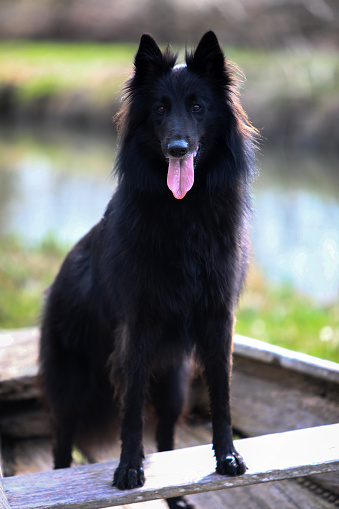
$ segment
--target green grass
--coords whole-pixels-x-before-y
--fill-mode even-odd
[[[327,306],[320,306],[309,297],[298,293],[288,283],[275,286],[267,282],[258,269],[252,269],[248,279],[247,289],[242,298],[237,315],[236,332],[240,334],[265,341],[293,350],[298,351],[319,357],[339,362],[339,304],[334,304]]]
[[[18,89],[17,99],[23,101],[55,94],[61,94],[78,91],[85,91],[100,101],[107,100],[117,93],[121,83],[125,81],[131,67],[132,58],[136,47],[132,45],[89,43],[65,43],[8,41],[0,43],[0,82],[13,85]]]
[[[61,94],[78,91],[85,91],[94,101],[106,101],[117,95],[121,85],[131,72],[133,56],[138,46],[125,44],[87,42],[81,43],[57,42],[0,41],[0,83],[15,85],[17,89],[17,99],[23,101],[55,94]],[[252,90],[258,89],[259,94],[272,94],[276,97],[285,97],[304,98],[312,100],[328,100],[335,97],[339,84],[339,61],[335,52],[327,51],[293,51],[281,50],[265,51],[258,49],[227,47],[225,52],[228,59],[236,62],[245,73]],[[181,49],[180,58],[184,57]]]
[[[252,270],[249,277],[248,285],[237,314],[236,333],[263,340],[291,349],[334,361],[339,362],[339,304],[326,307],[317,305],[310,299],[295,292],[291,287],[283,285],[275,287],[270,285],[257,270]],[[69,246],[59,246],[51,236],[38,245],[26,247],[18,240],[12,237],[0,239],[0,328],[8,329],[34,326],[38,324],[43,300],[43,292],[52,283]]]
[[[43,291],[48,288],[57,272],[66,251],[66,247],[62,247],[55,242],[51,235],[39,245],[32,247],[26,247],[15,237],[1,238],[0,244],[0,328],[8,329],[34,326],[38,324],[43,300]]]

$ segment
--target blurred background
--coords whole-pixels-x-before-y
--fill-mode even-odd
[[[229,60],[236,62],[246,77],[242,84],[242,101],[252,123],[260,130],[262,138],[258,162],[260,175],[254,187],[255,215],[252,227],[253,254],[247,289],[240,303],[236,332],[339,362],[339,4],[337,0],[115,0],[0,0],[0,329],[26,327],[38,325],[43,292],[51,283],[66,252],[102,215],[115,184],[110,174],[116,153],[115,127],[112,119],[120,107],[120,88],[132,71],[132,61],[142,32],[151,33],[161,45],[171,44],[183,57],[185,47],[193,47],[208,28],[215,30]]]

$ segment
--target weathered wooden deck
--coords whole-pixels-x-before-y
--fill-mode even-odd
[[[333,471],[339,472],[339,424],[239,440],[236,446],[240,453],[246,458],[248,470],[244,475],[232,478],[215,474],[215,461],[211,445],[201,446],[148,455],[145,461],[146,484],[137,490],[121,491],[111,487],[112,473],[118,462],[106,462],[43,473],[3,478],[3,487],[11,509],[25,509],[44,508],[48,500],[48,507],[55,509],[97,509],[174,496],[213,491],[268,482]]]
[[[149,456],[146,463],[146,485],[136,493],[116,491],[110,485],[113,469],[119,454],[119,442],[115,441],[110,447],[95,451],[95,458],[100,464],[77,466],[67,471],[49,472],[52,466],[50,437],[45,413],[39,403],[39,392],[35,383],[38,334],[35,330],[0,333],[0,433],[2,437],[3,495],[0,488],[0,507],[6,507],[5,492],[11,509],[47,507],[91,509],[116,505],[123,506],[132,501],[144,500],[182,493],[192,493],[188,497],[198,509],[236,506],[240,508],[326,509],[339,506],[339,425],[323,426],[339,422],[339,365],[294,353],[245,338],[236,337],[234,352],[234,372],[232,382],[233,425],[244,436],[257,437],[239,441],[237,446],[250,468],[245,475],[235,479],[225,478],[214,473],[214,460],[210,445],[193,447],[211,442],[210,424],[188,424],[184,420],[178,429],[177,446],[187,449]],[[190,409],[206,409],[206,388],[198,378],[194,383],[189,404]],[[146,454],[154,451],[151,426],[146,426]],[[138,508],[167,507],[162,501],[138,503]],[[260,437],[256,435],[279,432],[283,434]],[[290,433],[285,431],[316,427]]]

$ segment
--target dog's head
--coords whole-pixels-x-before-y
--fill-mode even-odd
[[[125,102],[127,106],[122,117],[122,142],[131,141],[133,137],[139,141],[139,149],[150,162],[149,169],[163,178],[165,166],[167,173],[167,185],[177,199],[182,199],[192,187],[195,181],[200,185],[206,185],[208,175],[216,165],[211,163],[221,157],[219,152],[228,153],[230,160],[234,157],[232,150],[237,131],[243,131],[245,117],[237,101],[234,74],[230,65],[226,61],[222,50],[214,33],[210,31],[203,36],[194,52],[186,52],[185,64],[176,65],[177,55],[173,54],[169,45],[163,53],[150,35],[143,35],[134,62],[134,74],[127,84]],[[234,152],[240,151],[234,146]],[[208,159],[209,167],[205,166]]]

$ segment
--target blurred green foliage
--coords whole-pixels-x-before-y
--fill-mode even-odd
[[[112,93],[116,94],[132,68],[131,63],[136,50],[136,45],[126,44],[90,42],[76,43],[58,42],[0,41],[0,83],[7,83],[17,87],[19,92],[18,99],[27,100],[45,95],[78,90],[87,90],[101,100],[112,99]],[[294,95],[317,98],[320,92],[323,98],[325,92],[331,95],[337,93],[339,82],[339,60],[336,53],[322,50],[312,51],[274,50],[270,51],[258,49],[228,47],[224,50],[228,59],[235,62],[244,70],[252,88],[254,82],[264,87],[263,92],[267,92],[267,85],[275,95],[280,91],[282,95]],[[183,59],[183,50],[181,49],[179,58]]]
[[[48,288],[57,272],[66,249],[57,244],[51,235],[38,245],[31,247],[25,246],[20,240],[13,236],[9,236],[0,240],[0,328],[19,328],[32,326],[38,324],[43,298],[43,291]]]
[[[84,90],[89,92],[98,99],[107,101],[117,92],[121,84],[126,78],[136,46],[129,45],[90,43],[76,43],[33,42],[11,41],[0,41],[0,83],[9,84],[17,88],[17,100],[27,101],[44,96]]]
[[[258,268],[252,267],[249,273],[247,287],[241,300],[237,315],[236,332],[240,334],[276,344],[283,347],[334,361],[339,363],[339,303],[334,303],[330,305],[321,305],[310,297],[299,293],[290,285],[286,283],[275,285],[265,278]]]

